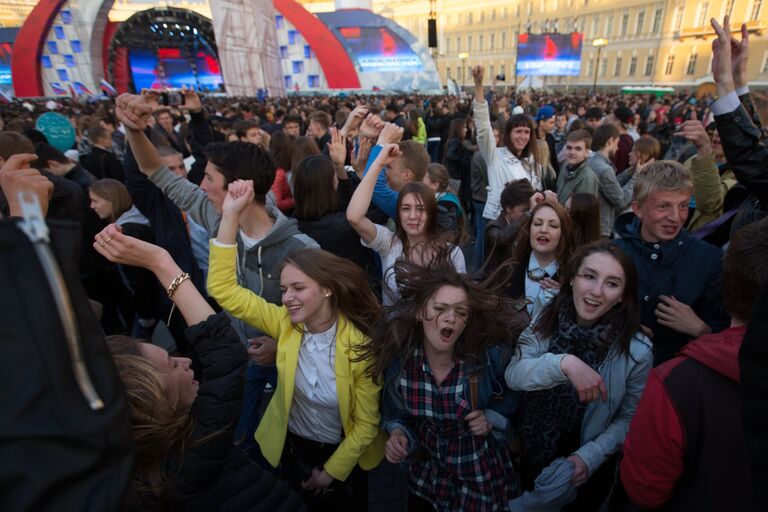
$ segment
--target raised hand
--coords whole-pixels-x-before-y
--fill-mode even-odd
[[[379,135],[377,144],[382,146],[399,142],[402,138],[404,132],[403,128],[400,127],[393,123],[384,123],[383,129],[381,131]]]
[[[734,81],[734,86],[737,88],[743,87],[747,85],[746,71],[748,58],[748,32],[746,24],[741,24],[741,40],[739,41],[732,37],[731,40],[731,59],[732,73]]]
[[[722,97],[735,89],[733,74],[732,55],[732,39],[729,26],[729,18],[727,15],[724,20],[724,26],[722,26],[712,17],[711,24],[717,35],[712,44],[713,57],[712,60],[712,73],[718,89],[718,95]]]
[[[684,122],[681,127],[680,131],[675,134],[677,136],[681,136],[692,142],[697,149],[700,156],[708,155],[712,153],[711,144],[709,137],[702,122],[697,119],[696,112],[693,111],[690,119]]]
[[[147,94],[137,95],[125,93],[119,96],[116,100],[116,117],[126,128],[131,130],[142,131],[146,128],[150,118],[154,109],[152,96]]]
[[[358,148],[356,157],[352,165],[356,173],[362,178],[372,146],[371,139],[364,137],[358,138]]]
[[[18,202],[18,192],[30,192],[37,195],[43,214],[47,213],[49,201],[54,187],[52,182],[37,170],[29,167],[31,162],[37,160],[37,154],[17,154],[9,157],[5,162],[0,170],[0,186],[7,199],[9,210],[11,216],[22,216],[21,206]]]
[[[377,138],[384,127],[384,122],[379,116],[375,114],[371,114],[364,119],[361,125],[360,130],[360,136],[370,138]]]
[[[159,260],[159,256],[164,252],[162,248],[144,241],[123,234],[120,227],[113,223],[109,225],[96,235],[93,247],[97,252],[112,262],[151,270],[153,265]]]
[[[345,136],[352,130],[360,126],[364,119],[368,113],[368,107],[363,105],[358,105],[348,116],[346,121],[344,125],[341,130],[341,133]]]
[[[228,185],[228,191],[223,203],[222,209],[223,213],[232,214],[236,216],[240,215],[248,205],[252,202],[254,197],[253,180],[236,180]]]
[[[334,164],[338,166],[343,166],[346,160],[347,153],[346,146],[346,137],[342,134],[340,130],[332,126],[329,130],[331,137],[331,142],[327,144],[329,152],[329,155]]]
[[[199,112],[202,110],[202,106],[200,98],[196,91],[185,87],[181,89],[184,96],[184,108],[190,112]]]
[[[481,65],[476,65],[471,70],[471,74],[474,81],[475,86],[482,86],[483,82],[484,74],[484,67]]]
[[[402,154],[397,144],[394,143],[390,144],[386,144],[381,151],[372,165],[376,165],[380,168],[386,167],[398,159]]]

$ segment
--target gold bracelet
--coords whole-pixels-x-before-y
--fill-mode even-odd
[[[167,295],[172,302],[176,291],[181,284],[182,283],[187,280],[190,279],[190,275],[186,272],[182,272],[172,281],[167,290]]]

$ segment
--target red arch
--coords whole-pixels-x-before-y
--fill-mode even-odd
[[[14,90],[17,97],[44,96],[40,58],[49,31],[55,17],[66,0],[40,0],[27,18],[19,31],[15,40],[11,66]]]
[[[328,83],[329,88],[361,88],[357,72],[347,52],[327,26],[295,0],[273,0],[274,7],[295,26],[306,40],[317,57]]]

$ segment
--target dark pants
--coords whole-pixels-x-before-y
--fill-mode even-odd
[[[427,151],[430,157],[430,163],[440,162],[440,156],[441,140],[436,140],[434,141],[427,141]]]
[[[262,365],[249,364],[247,369],[244,395],[241,408],[241,413],[235,434],[235,444],[239,445],[249,456],[253,460],[261,464],[263,460],[258,446],[254,439],[254,435],[260,421],[262,407],[261,403],[263,398],[265,385],[268,383],[274,387],[277,380],[277,374],[276,367],[260,366]]]
[[[410,493],[408,503],[408,512],[435,512],[435,509],[431,503],[417,495],[411,494]]]
[[[281,464],[284,477],[290,487],[299,494],[311,512],[366,511],[368,507],[368,473],[356,466],[344,482],[335,480],[330,486],[328,492],[316,494],[314,490],[306,490],[302,488],[302,483],[310,477],[313,469],[322,470],[324,464],[338,448],[338,444],[320,443],[297,436],[288,431],[281,460]]]

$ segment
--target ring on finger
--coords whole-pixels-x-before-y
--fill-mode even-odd
[[[105,242],[101,240],[99,240],[99,244],[102,248],[103,247],[105,246]]]
[[[113,240],[110,238],[108,238],[104,240],[104,244],[107,244]]]

